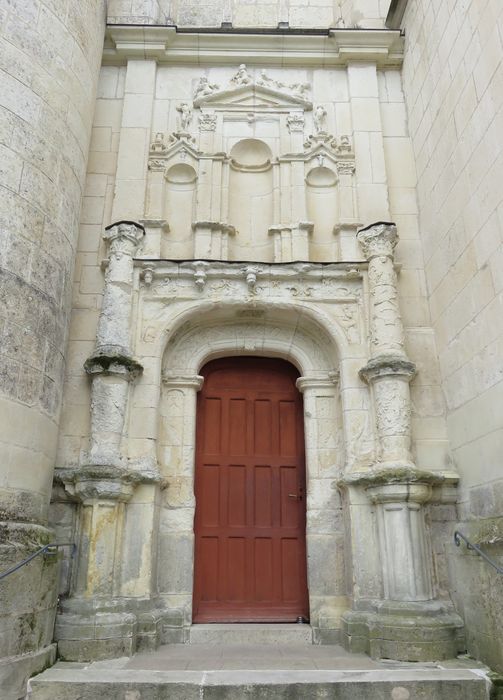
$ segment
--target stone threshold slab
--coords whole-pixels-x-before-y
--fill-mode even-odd
[[[189,632],[189,645],[210,644],[248,644],[265,645],[312,644],[312,627],[307,624],[261,624],[251,623],[213,624],[196,624],[191,626]]]

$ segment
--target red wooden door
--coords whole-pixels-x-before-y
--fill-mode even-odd
[[[305,535],[305,473],[302,398],[294,384],[298,374],[293,366],[280,359],[238,357],[211,361],[202,370],[205,380],[198,402],[195,490],[196,500],[195,535],[194,622],[295,621],[298,615],[308,619],[308,604]]]

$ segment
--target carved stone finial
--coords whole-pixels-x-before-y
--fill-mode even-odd
[[[154,141],[151,143],[150,150],[151,153],[159,153],[164,154],[167,150],[167,146],[164,141],[164,134],[161,132],[157,132],[155,135]]]
[[[395,224],[390,222],[378,222],[358,231],[357,235],[357,239],[367,260],[369,260],[377,256],[385,256],[393,259],[394,249],[398,240],[397,230]]]

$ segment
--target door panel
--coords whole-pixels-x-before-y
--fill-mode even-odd
[[[298,373],[290,363],[275,359],[240,357],[212,361],[201,370],[206,380],[198,398],[195,491],[196,496],[194,606],[194,622],[294,621],[299,615],[308,619],[308,604],[305,535],[305,474],[302,399],[295,386]]]

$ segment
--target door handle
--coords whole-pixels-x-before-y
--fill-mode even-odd
[[[301,499],[301,496],[297,494],[290,493],[289,495],[288,493],[288,497],[297,499]]]

